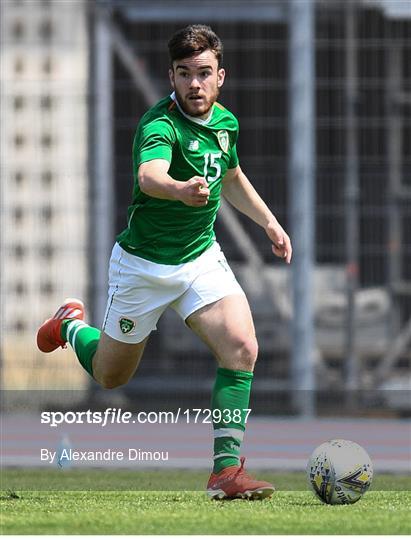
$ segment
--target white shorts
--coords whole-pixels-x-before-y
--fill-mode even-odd
[[[215,243],[194,261],[178,265],[165,265],[152,262],[128,253],[116,243],[112,251],[109,270],[109,288],[108,301],[102,329],[108,335],[114,339],[127,343],[139,343],[154,330],[160,317],[168,306],[174,309],[184,321],[193,313],[202,307],[229,295],[244,293],[228,264],[219,244]]]

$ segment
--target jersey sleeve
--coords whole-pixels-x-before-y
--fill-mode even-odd
[[[239,159],[237,153],[236,144],[234,144],[231,149],[230,156],[228,167],[230,169],[237,167],[239,164]]]
[[[164,159],[171,163],[172,149],[176,139],[173,127],[166,121],[162,119],[158,119],[139,127],[135,137],[133,147],[133,159],[135,171],[140,164],[155,159]]]
[[[239,128],[238,121],[236,121],[236,130],[233,137],[234,143],[231,147],[230,153],[230,157],[228,167],[230,169],[237,167],[239,164],[239,159],[237,153],[237,143],[239,131]]]

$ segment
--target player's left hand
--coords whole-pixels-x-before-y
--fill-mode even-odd
[[[278,222],[277,220],[269,222],[269,223],[265,229],[266,233],[272,242],[273,243],[272,248],[273,253],[278,257],[283,258],[287,264],[290,264],[292,256],[292,247],[290,238]]]

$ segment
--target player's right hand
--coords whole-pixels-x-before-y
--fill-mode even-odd
[[[204,177],[195,176],[183,183],[180,192],[180,200],[188,206],[192,206],[199,207],[207,205],[209,198],[210,194],[210,190],[208,188],[208,184]]]

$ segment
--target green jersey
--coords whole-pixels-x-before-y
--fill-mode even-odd
[[[209,118],[203,121],[189,117],[182,111],[172,95],[162,100],[144,114],[138,126],[133,145],[133,162],[134,184],[132,204],[128,210],[128,226],[117,238],[118,243],[129,253],[160,264],[176,265],[193,260],[203,253],[213,242],[215,238],[213,226],[220,203],[221,183],[228,169],[235,168],[238,164],[236,145],[238,134],[238,122],[235,116],[218,103],[214,104]],[[174,180],[184,182],[195,176],[205,177],[209,185],[210,195],[208,204],[201,207],[190,207],[179,201],[155,198],[145,194],[140,190],[138,180],[138,169],[140,164],[154,159],[165,159],[171,164],[168,173]]]

